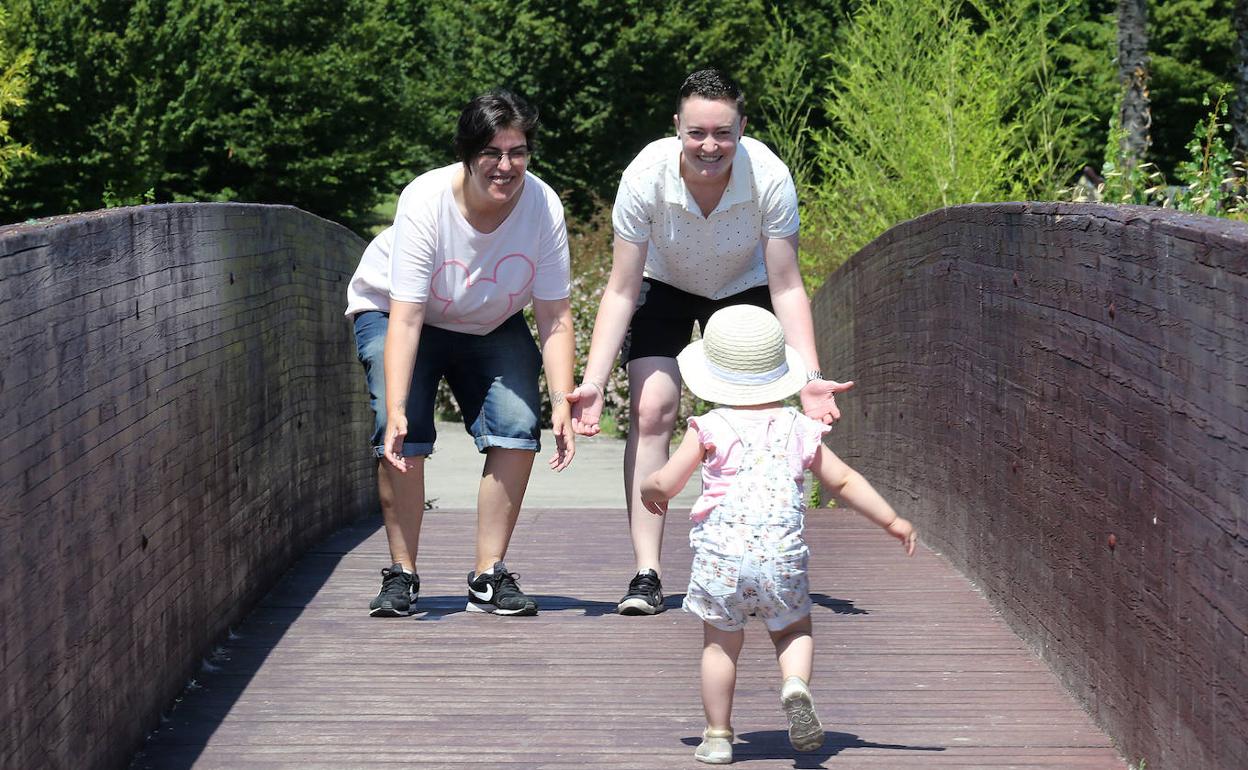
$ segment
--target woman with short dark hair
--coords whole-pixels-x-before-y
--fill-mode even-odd
[[[527,170],[537,133],[537,111],[510,90],[494,90],[475,98],[462,110],[454,143],[458,163],[429,171],[409,183],[400,196],[394,224],[371,244],[349,287],[348,315],[355,315],[357,345],[368,379],[376,421],[372,447],[379,461],[379,488],[393,565],[383,571],[382,590],[369,608],[373,615],[409,614],[419,589],[415,565],[424,501],[424,466],[435,445],[434,402],[439,381],[445,377],[462,411],[464,424],[486,458],[479,491],[476,563],[468,579],[468,610],[507,615],[532,615],[537,603],[523,593],[503,562],[540,441],[538,375],[544,366],[551,397],[553,432],[557,446],[549,466],[560,471],[573,460],[574,442],[567,394],[573,386],[574,341],[570,307],[569,253],[562,204],[551,188]],[[541,347],[536,347],[521,311],[532,301]]]
[[[774,311],[783,326],[786,341],[798,351],[809,368],[801,398],[806,415],[828,423],[840,416],[833,395],[853,385],[825,380],[819,368],[809,302],[798,267],[798,208],[795,186],[786,165],[764,144],[745,136],[744,94],[734,81],[718,69],[693,72],[680,87],[674,119],[676,136],[653,141],[638,154],[622,175],[613,212],[613,267],[599,307],[582,384],[571,395],[576,431],[588,436],[597,433],[606,382],[617,353],[629,373],[630,425],[624,463],[626,495],[637,570],[617,608],[621,614],[651,615],[664,610],[659,564],[664,518],[643,513],[639,482],[666,463],[682,387],[675,355],[689,342],[695,322],[703,329],[712,312],[727,306],[746,303]]]

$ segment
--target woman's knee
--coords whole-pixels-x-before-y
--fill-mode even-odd
[[[632,428],[644,436],[655,436],[670,435],[673,430],[679,404],[679,393],[672,394],[664,393],[643,393],[636,405]]]

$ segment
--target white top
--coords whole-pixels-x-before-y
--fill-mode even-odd
[[[800,230],[796,189],[787,167],[766,145],[749,137],[741,137],[732,165],[729,182],[720,201],[709,217],[704,216],[680,175],[681,140],[677,137],[667,137],[648,144],[627,167],[620,182],[612,218],[615,235],[635,244],[649,241],[644,275],[702,297],[721,299],[767,282],[762,239],[792,236]]]
[[[424,173],[408,185],[400,196],[394,224],[370,243],[348,287],[348,315],[371,309],[389,311],[389,299],[425,303],[425,323],[448,330],[484,336],[535,298],[545,300],[563,299],[570,295],[570,263],[562,203],[550,187],[527,171],[519,200],[505,221],[491,233],[480,233],[465,220],[454,199],[452,183],[461,163]]]
[[[352,317],[359,313],[371,310],[389,312],[389,286],[390,254],[393,248],[394,236],[394,226],[386,228],[373,239],[365,250],[358,266],[347,287],[347,307],[345,315]]]

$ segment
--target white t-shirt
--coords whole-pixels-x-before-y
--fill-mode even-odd
[[[700,296],[718,300],[768,282],[763,255],[763,239],[789,237],[799,231],[798,203],[794,183],[786,166],[766,145],[747,136],[740,139],[723,196],[711,215],[705,218],[680,175],[681,140],[677,137],[667,137],[648,144],[627,167],[619,185],[612,218],[615,235],[635,244],[649,241],[644,275]]]
[[[399,199],[394,225],[371,242],[348,288],[348,315],[367,309],[389,310],[389,299],[425,303],[425,323],[448,330],[480,335],[488,334],[532,299],[555,300],[570,296],[570,264],[563,207],[553,189],[527,171],[519,201],[503,223],[491,233],[479,233],[463,217],[452,193],[452,182],[461,164],[455,164],[422,174],[405,188]]]
[[[388,312],[390,307],[389,290],[390,255],[393,248],[395,227],[391,226],[379,233],[370,243],[364,252],[360,262],[347,287],[347,307],[345,315],[352,317],[359,313],[372,310]]]

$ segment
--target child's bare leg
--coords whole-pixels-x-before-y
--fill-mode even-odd
[[[810,614],[778,631],[768,631],[775,647],[782,680],[794,675],[800,678],[809,684],[812,674],[814,647],[813,643],[811,619]]]
[[[730,728],[733,698],[735,689],[737,660],[743,644],[744,630],[724,631],[704,622],[704,647],[701,664],[701,694],[708,727],[726,730]]]
[[[821,723],[815,711],[813,699],[808,686],[813,666],[813,642],[811,620],[809,615],[778,631],[770,632],[775,647],[783,681],[781,689],[781,704],[789,723],[789,739],[794,748],[800,751],[811,751],[822,745],[825,737]]]

